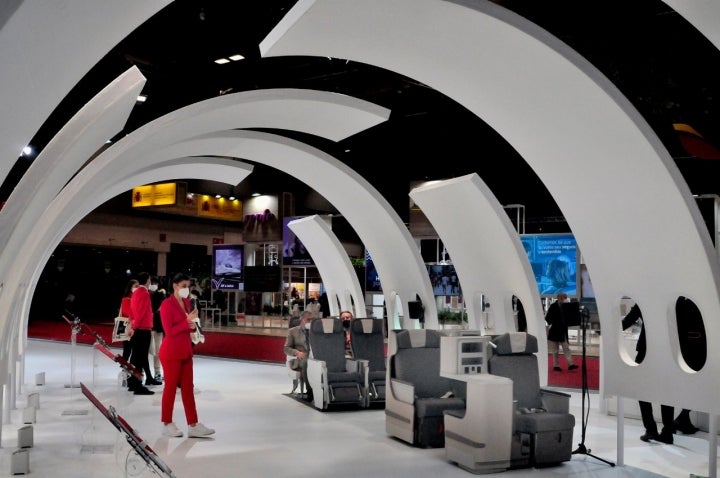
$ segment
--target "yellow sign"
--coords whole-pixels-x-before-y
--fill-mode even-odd
[[[205,217],[229,220],[243,220],[242,201],[235,199],[232,201],[226,198],[217,198],[206,195],[202,195],[198,197],[197,206],[197,214],[201,217]]]
[[[139,186],[133,189],[132,200],[132,207],[162,206],[167,205],[176,205],[177,183],[163,183],[161,184]]]

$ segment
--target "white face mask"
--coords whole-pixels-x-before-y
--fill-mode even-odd
[[[311,325],[309,322],[305,324],[304,325],[305,329],[309,330]]]
[[[157,291],[158,287],[158,285],[156,284],[152,284],[149,286],[149,290],[153,292]]]
[[[187,288],[182,288],[179,290],[179,294],[182,298],[186,298],[189,296],[190,292],[189,288],[185,287]]]

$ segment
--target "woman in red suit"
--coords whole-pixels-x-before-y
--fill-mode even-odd
[[[198,421],[196,406],[194,396],[193,371],[193,353],[191,342],[190,333],[196,329],[195,320],[198,316],[198,310],[192,308],[189,298],[190,277],[179,272],[172,279],[172,294],[167,297],[160,306],[160,315],[165,335],[159,350],[159,357],[165,376],[165,385],[163,389],[161,404],[161,420],[164,425],[162,435],[172,437],[180,437],[184,435],[177,427],[173,420],[173,411],[177,389],[179,385],[188,428],[188,437],[205,437],[213,434],[215,430],[207,427]]]

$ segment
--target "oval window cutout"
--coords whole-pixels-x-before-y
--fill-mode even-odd
[[[515,320],[516,331],[521,332],[527,332],[527,321],[523,305],[521,301],[517,296],[513,295],[512,297]]]
[[[678,336],[681,354],[686,364],[694,371],[699,371],[705,364],[707,357],[707,342],[703,319],[699,309],[692,300],[681,295],[676,302],[676,317]]]
[[[621,351],[621,355],[629,358],[638,364],[642,363],[646,352],[646,333],[642,318],[642,312],[638,304],[628,297],[623,297],[621,304],[621,312],[624,314],[621,321],[622,339],[620,343]]]

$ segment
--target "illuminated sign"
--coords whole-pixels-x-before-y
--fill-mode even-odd
[[[177,183],[161,183],[163,184],[146,185],[137,187],[133,189],[132,198],[132,207],[142,207],[155,206],[176,205]]]
[[[198,197],[197,206],[197,212],[198,216],[220,219],[241,221],[243,218],[242,202],[236,199],[232,200],[224,198],[217,198],[206,195],[202,195]]]

